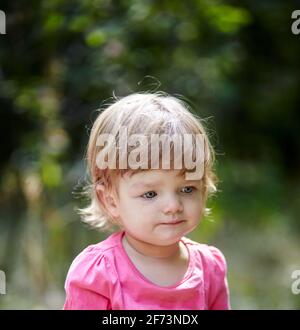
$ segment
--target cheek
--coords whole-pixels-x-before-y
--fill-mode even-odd
[[[148,225],[146,224],[150,224],[157,219],[159,219],[160,215],[158,203],[153,201],[145,201],[137,198],[130,201],[126,206],[126,216],[130,223],[135,224],[138,228],[142,223],[144,227]]]
[[[142,202],[139,198],[131,197],[132,196],[127,196],[122,199],[119,210],[120,210],[121,217],[123,216],[132,219],[132,220],[148,214],[149,212],[148,213],[149,208],[147,204]]]
[[[186,201],[184,207],[186,214],[187,214],[194,217],[199,217],[200,213],[201,215],[202,207],[202,203],[200,198],[196,198],[198,199],[194,199],[188,200]]]

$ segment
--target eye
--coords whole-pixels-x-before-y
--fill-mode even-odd
[[[187,186],[183,188],[182,189],[181,191],[186,194],[189,194],[193,192],[196,188],[191,186]]]
[[[150,191],[145,193],[142,195],[143,198],[148,199],[152,199],[157,195],[154,191]]]

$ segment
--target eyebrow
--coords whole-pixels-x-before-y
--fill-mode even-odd
[[[152,188],[157,186],[158,184],[159,186],[159,182],[153,182],[149,183],[143,182],[139,182],[131,185],[130,188]],[[195,184],[200,184],[201,181],[197,180],[185,180],[186,181],[182,184],[190,185]]]
[[[159,184],[158,182],[148,183],[139,182],[134,184],[133,184],[129,187],[132,188],[152,188],[158,185]]]

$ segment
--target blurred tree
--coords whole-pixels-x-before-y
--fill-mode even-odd
[[[299,36],[291,34],[291,12],[297,8],[297,1],[249,1],[196,0],[185,2],[174,0],[153,1],[67,0],[40,1],[2,0],[1,8],[6,14],[8,34],[0,36],[0,109],[1,113],[0,198],[0,267],[10,273],[9,279],[14,282],[15,292],[19,305],[29,306],[25,298],[22,302],[20,291],[34,288],[30,302],[41,301],[40,306],[53,306],[47,295],[51,287],[61,293],[61,286],[71,258],[90,241],[99,240],[99,234],[83,232],[73,209],[75,205],[71,191],[79,179],[79,187],[85,172],[83,159],[89,129],[96,115],[95,109],[109,102],[113,93],[120,96],[133,92],[162,90],[177,95],[183,95],[201,117],[205,117],[219,156],[218,168],[223,192],[218,202],[213,201],[215,217],[221,225],[204,227],[203,237],[213,237],[229,216],[244,225],[274,223],[281,213],[292,227],[299,230],[298,215],[300,202],[299,181],[299,168],[300,164],[298,132],[300,128],[299,95]]]

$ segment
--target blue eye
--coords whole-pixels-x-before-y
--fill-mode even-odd
[[[148,191],[150,192],[147,192],[141,196],[144,198],[149,199],[153,199],[157,194],[153,191]]]
[[[188,194],[192,193],[195,189],[195,188],[191,186],[187,186],[183,188],[182,187],[182,192]]]

